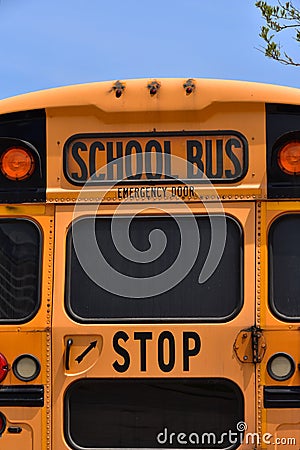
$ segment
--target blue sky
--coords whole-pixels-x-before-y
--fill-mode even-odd
[[[259,34],[259,27],[263,23],[259,11],[255,6],[255,0],[162,0],[158,1],[140,0],[80,0],[0,0],[0,51],[1,71],[0,98],[58,86],[95,81],[135,78],[189,77],[196,78],[218,78],[253,81],[300,87],[300,68],[287,67],[266,58],[258,49],[262,44]]]

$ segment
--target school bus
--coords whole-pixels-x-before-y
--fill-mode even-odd
[[[133,448],[176,448],[255,449],[300,448],[300,202],[300,93],[298,89],[245,82],[198,79],[144,79],[69,86],[0,100],[0,449],[45,450]]]

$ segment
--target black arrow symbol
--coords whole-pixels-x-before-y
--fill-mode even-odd
[[[92,341],[88,347],[75,359],[80,364],[85,357],[92,349],[96,347],[97,343],[97,341]]]

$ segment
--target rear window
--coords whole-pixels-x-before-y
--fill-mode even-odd
[[[270,228],[269,237],[269,301],[270,307],[276,316],[285,321],[300,321],[300,278],[299,274],[300,260],[300,214],[287,214],[281,216],[273,222]]]
[[[0,219],[0,321],[6,323],[23,322],[29,320],[35,314],[39,307],[40,301],[40,254],[41,238],[40,231],[34,223],[28,220],[22,219]]]
[[[78,381],[69,387],[64,400],[64,427],[66,440],[73,449],[124,448],[131,449],[138,448],[237,448],[242,440],[231,438],[230,431],[237,437],[237,424],[244,419],[244,404],[243,395],[238,386],[229,380],[213,379],[118,379],[111,380],[101,379],[87,379]]]
[[[66,287],[65,297],[67,311],[73,319],[80,322],[123,321],[180,321],[185,320],[226,321],[238,314],[243,302],[243,238],[241,226],[232,217],[226,217],[227,232],[225,247],[218,267],[206,282],[199,284],[198,278],[208,254],[211,242],[211,224],[208,216],[195,217],[200,236],[200,248],[193,266],[184,279],[167,291],[152,297],[144,298],[141,290],[141,298],[117,295],[104,289],[92,280],[81,265],[74,247],[72,231],[87,245],[86,240],[90,226],[94,226],[98,246],[105,259],[117,272],[129,277],[148,278],[150,284],[152,277],[167,270],[177,258],[181,244],[181,234],[175,219],[170,217],[155,217],[137,217],[132,220],[130,227],[130,240],[133,246],[141,252],[145,252],[149,247],[149,237],[154,230],[160,229],[168,239],[165,249],[159,257],[148,263],[132,262],[118,252],[111,237],[111,218],[96,218],[95,223],[89,218],[84,218],[74,222],[67,236]],[[120,233],[126,229],[125,218],[117,218]],[[183,219],[188,230],[194,220],[187,217]],[[101,264],[96,262],[97,271],[102,272]]]

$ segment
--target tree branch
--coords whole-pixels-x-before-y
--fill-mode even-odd
[[[300,44],[300,10],[294,7],[293,3],[288,1],[284,4],[281,0],[277,0],[277,6],[270,5],[265,1],[256,1],[255,5],[259,8],[266,24],[261,27],[261,31],[259,35],[266,43],[265,47],[262,47],[266,56],[275,60],[284,65],[300,66],[300,61],[299,63],[285,51],[282,51],[280,43],[275,42],[275,35],[285,30],[290,29],[296,30],[293,39]],[[271,29],[275,33],[273,34],[269,35]]]

